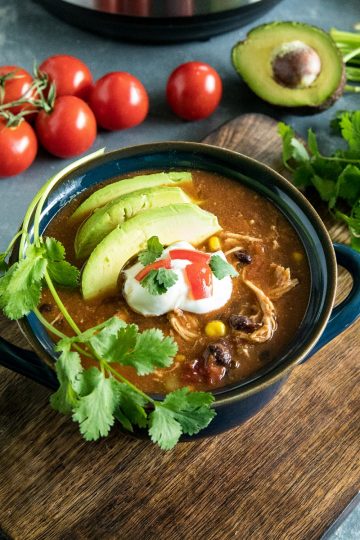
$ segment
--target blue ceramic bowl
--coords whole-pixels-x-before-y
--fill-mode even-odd
[[[332,245],[326,229],[318,215],[302,194],[280,175],[261,163],[235,152],[197,143],[169,142],[151,144],[124,149],[97,157],[66,175],[55,185],[46,202],[41,218],[41,231],[45,230],[47,226],[60,209],[80,193],[94,185],[122,174],[152,169],[163,170],[172,168],[189,169],[193,168],[212,171],[231,178],[251,188],[272,202],[283,214],[298,233],[308,258],[311,276],[311,291],[306,314],[287,350],[274,362],[247,379],[215,391],[217,416],[202,435],[212,435],[226,430],[241,423],[253,415],[272,398],[284,382],[294,366],[304,361],[356,320],[360,313],[360,254],[345,245]],[[1,358],[0,363],[49,387],[56,388],[57,383],[53,367],[56,356],[51,339],[35,316],[31,314],[18,323],[36,352],[28,352],[0,340]],[[353,288],[347,298],[338,306],[333,308],[337,276],[336,258],[338,263],[346,268],[353,276]],[[28,232],[32,237],[32,224]]]

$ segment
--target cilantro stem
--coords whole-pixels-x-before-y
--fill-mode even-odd
[[[351,164],[356,164],[360,163],[360,159],[353,159],[343,158],[337,157],[325,156],[320,153],[317,156],[324,160],[330,161],[343,162]]]
[[[81,334],[81,331],[75,322],[70,315],[58,294],[50,277],[46,269],[45,274],[45,280],[50,291],[60,311],[69,325],[76,334]]]
[[[91,355],[75,344],[73,344],[74,348],[78,350],[82,354],[98,361],[103,374],[105,374],[105,370],[107,370],[117,377],[122,382],[123,382],[143,397],[149,402],[155,405],[156,402],[149,396],[134,385],[127,379],[110,366],[108,362],[97,354],[95,350],[91,348],[93,353]],[[49,289],[57,305],[67,322],[77,335],[81,334],[81,331],[74,321],[61,300],[47,271],[45,273],[45,279]],[[60,332],[43,317],[37,308],[34,311],[42,324],[50,331],[59,337],[64,338],[69,337]]]
[[[345,85],[345,91],[348,92],[356,93],[360,93],[360,86]]]
[[[142,391],[137,387],[131,383],[128,379],[123,376],[116,370],[107,362],[104,360],[102,360],[107,370],[109,371],[117,378],[122,382],[126,384],[133,390],[137,393],[139,394],[146,399],[146,400],[154,405],[156,405],[156,400],[153,399],[148,395]]]
[[[5,251],[6,256],[8,255],[11,250],[13,246],[17,240],[23,233],[24,232],[22,228],[12,239],[9,244],[6,250]]]
[[[50,323],[47,320],[41,313],[37,307],[33,311],[36,316],[43,326],[58,337],[62,339],[68,337],[60,331]]]
[[[346,63],[350,60],[358,55],[360,55],[360,47],[358,47],[347,54],[343,56],[343,60],[345,64]]]

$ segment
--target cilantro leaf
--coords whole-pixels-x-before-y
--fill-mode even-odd
[[[65,248],[59,241],[48,236],[45,240],[45,248],[48,261],[48,271],[50,276],[58,285],[62,285],[68,287],[74,287],[78,286],[80,273],[76,267],[65,261]]]
[[[133,332],[137,333],[137,325],[126,325],[126,323],[117,317],[113,317],[107,321],[107,323],[103,328],[88,339],[84,338],[94,349],[98,355],[111,362],[116,361],[129,351],[128,350],[133,348],[134,344],[132,337]]]
[[[30,244],[26,252],[26,257],[13,265],[0,279],[2,286],[0,284],[0,294],[1,298],[0,305],[7,317],[14,320],[18,319],[27,314],[37,306],[40,300],[42,281],[46,270],[47,262],[43,255],[43,251],[41,247],[40,248]]]
[[[57,350],[61,350],[75,343],[84,343],[90,345],[99,357],[100,356],[110,363],[117,363],[123,365],[128,365],[134,367],[139,375],[146,375],[161,367],[168,367],[172,362],[178,350],[176,342],[170,337],[165,337],[161,330],[153,328],[140,332],[135,324],[127,324],[117,317],[113,317],[95,328],[88,330],[77,336],[60,340],[57,345]]]
[[[309,161],[309,156],[304,146],[295,136],[294,130],[289,126],[282,122],[279,122],[278,127],[278,134],[282,137],[283,145],[282,155],[284,164],[287,168],[292,169],[289,164],[289,161],[294,160],[299,163]]]
[[[118,383],[118,405],[115,411],[115,417],[119,420],[123,427],[129,431],[133,432],[133,424],[144,429],[147,425],[147,414],[144,408],[147,403],[143,396],[134,391],[127,385],[123,383]]]
[[[347,141],[350,151],[355,154],[360,156],[360,110],[358,111],[354,111],[351,115],[349,112],[345,112],[342,116],[340,120],[340,125],[342,137]]]
[[[165,337],[160,329],[152,328],[139,333],[137,337],[135,346],[133,350],[123,357],[120,361],[123,365],[130,365],[134,367],[139,375],[145,375],[150,373],[155,370],[153,369],[167,367],[171,365],[178,349],[176,342],[169,336]]]
[[[166,408],[161,406],[157,406],[154,411],[149,414],[149,434],[153,442],[158,444],[162,450],[170,450],[176,445],[180,438],[182,431],[180,423],[175,418],[173,412]]]
[[[2,252],[1,254],[0,252],[0,273],[5,273],[8,268],[8,263],[7,265],[6,259],[8,254],[6,252]]]
[[[78,378],[83,370],[80,357],[77,352],[71,352],[68,346],[62,353],[56,363],[55,368],[60,385],[58,389],[50,398],[51,406],[56,410],[64,414],[70,414],[77,402],[78,398],[77,390],[78,384]]]
[[[220,280],[227,276],[234,277],[238,276],[238,272],[235,270],[233,266],[224,260],[221,256],[217,255],[213,255],[210,259],[209,265],[216,278]]]
[[[146,288],[151,295],[161,295],[166,293],[168,289],[174,285],[178,279],[177,274],[172,270],[163,268],[151,270],[140,282],[143,287]]]
[[[51,261],[61,261],[65,259],[65,249],[61,242],[51,237],[46,237],[45,242],[45,246],[47,258]]]
[[[191,392],[186,387],[174,391],[167,395],[165,399],[161,404],[157,404],[155,410],[149,414],[149,423],[150,427],[149,431],[152,441],[158,443],[162,449],[168,450],[174,447],[178,441],[182,433],[192,435],[197,433],[209,424],[216,414],[215,410],[210,408],[214,400],[212,394],[204,392]]]
[[[359,200],[360,196],[360,168],[352,164],[348,164],[343,170],[341,174],[339,175],[337,183],[337,195],[346,201],[349,205],[353,205]]]
[[[307,144],[309,149],[313,156],[318,156],[320,155],[318,147],[317,140],[315,133],[313,131],[311,127],[308,131],[308,137]]]
[[[334,196],[336,199],[336,184],[331,180],[326,179],[314,174],[312,178],[312,183],[317,190],[322,200],[327,202],[333,200]]]
[[[163,245],[160,242],[158,236],[152,236],[147,242],[147,248],[139,253],[138,257],[140,262],[145,266],[154,262],[158,258],[160,257],[164,249]]]
[[[70,287],[74,288],[78,286],[79,282],[80,272],[77,268],[66,261],[56,261],[48,263],[48,271],[51,278],[54,281],[59,285],[66,287]]]
[[[82,372],[79,376],[79,398],[73,409],[73,419],[79,423],[81,432],[87,441],[96,440],[100,437],[108,435],[111,428],[114,423],[114,413],[118,403],[118,394],[117,383],[113,378],[107,377],[100,371],[97,368],[93,367]]]

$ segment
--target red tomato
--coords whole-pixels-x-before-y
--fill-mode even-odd
[[[129,128],[138,125],[146,118],[149,107],[149,100],[146,90],[140,81],[131,74],[124,72],[113,72],[105,75],[96,82],[90,94],[89,103],[96,117],[98,124],[105,129],[110,130],[116,130]]]
[[[65,158],[75,156],[84,152],[92,145],[96,137],[96,121],[94,115],[88,105],[82,100],[74,96],[61,96],[55,100],[54,109],[49,113],[42,111],[37,115],[35,127],[40,142],[47,151],[58,157]]]
[[[170,258],[166,258],[168,259],[162,259],[153,263],[148,265],[138,273],[135,277],[136,280],[140,281],[152,270],[162,268],[170,269],[171,267],[171,262]]]
[[[27,71],[17,66],[0,66],[0,105],[16,101],[25,96],[31,97],[32,92],[29,92],[33,79]],[[25,109],[30,109],[34,108],[30,104],[25,104],[6,109],[14,114],[16,114]],[[11,77],[8,77],[9,73]]]
[[[170,258],[173,259],[177,259],[186,260],[194,262],[199,262],[206,263],[210,260],[210,255],[207,254],[199,251],[188,250],[184,249],[174,249],[169,252]]]
[[[188,62],[177,67],[171,74],[168,80],[166,90],[167,100],[174,113],[185,120],[197,120],[205,118],[211,115],[217,107],[220,101],[222,94],[222,82],[220,77],[216,71],[208,64],[200,62]]]
[[[195,300],[197,300],[210,297],[212,293],[212,272],[209,266],[203,262],[195,262],[185,267],[185,272],[190,286],[192,298]]]
[[[39,71],[48,75],[51,82],[54,82],[56,87],[56,96],[59,97],[65,95],[73,95],[83,99],[87,99],[93,83],[93,77],[88,67],[80,60],[74,56],[66,55],[55,55],[46,59],[39,67]]]
[[[0,118],[0,177],[5,177],[17,175],[25,170],[31,165],[35,158],[38,146],[37,140],[33,129],[27,121],[21,120],[18,126],[7,127],[5,119]]]

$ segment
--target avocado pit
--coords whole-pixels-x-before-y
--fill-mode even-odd
[[[273,76],[276,82],[288,88],[295,89],[301,89],[310,87],[317,79],[321,71],[321,59],[316,51],[302,41],[297,40],[284,43],[274,49],[272,57],[272,63]]]

